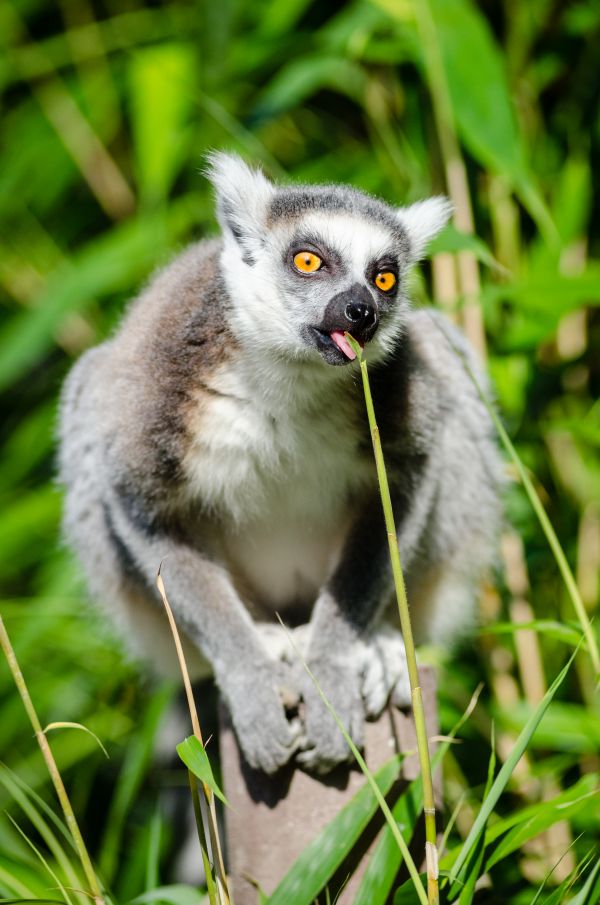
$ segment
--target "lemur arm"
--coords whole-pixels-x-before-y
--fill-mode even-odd
[[[355,742],[361,744],[364,716],[361,668],[365,661],[362,648],[377,625],[385,605],[390,602],[393,592],[393,583],[385,524],[380,500],[375,495],[364,508],[349,534],[338,566],[318,596],[311,620],[307,662]],[[322,703],[312,682],[299,678],[305,705],[305,750],[298,755],[298,760],[311,769],[328,769],[337,762],[348,758],[349,752],[341,733]],[[413,556],[430,510],[435,484],[427,475],[428,466],[416,468],[420,475],[413,493],[396,490],[392,495],[397,527],[399,548],[407,566]],[[394,657],[405,659],[402,642],[394,647]],[[404,671],[404,662],[393,665]],[[393,682],[386,690],[392,692]]]
[[[282,689],[291,689],[292,681],[289,665],[271,659],[247,610],[239,598],[226,569],[164,531],[144,525],[139,518],[132,518],[120,502],[113,501],[110,511],[113,531],[133,561],[141,579],[153,590],[159,565],[169,601],[178,625],[196,645],[212,666],[217,683],[228,705],[237,736],[249,765],[272,773],[289,760],[296,747],[298,728],[287,721],[282,702]]]

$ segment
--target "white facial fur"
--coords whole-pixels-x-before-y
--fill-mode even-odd
[[[316,204],[297,214],[269,220],[271,206],[276,196],[285,205],[286,191],[293,195],[298,187],[277,188],[258,170],[251,169],[237,156],[219,153],[211,156],[209,175],[216,189],[217,213],[224,237],[223,272],[233,303],[231,325],[238,339],[248,347],[276,358],[310,360],[323,367],[324,363],[318,351],[306,341],[303,331],[319,325],[331,297],[360,283],[369,289],[376,303],[381,302],[379,326],[368,347],[370,361],[391,351],[401,332],[406,301],[403,284],[407,270],[423,253],[427,243],[445,224],[452,208],[446,199],[437,197],[395,210],[376,205],[384,213],[378,218],[366,216],[360,206],[361,196],[356,192],[353,203],[332,210],[320,205],[317,187]],[[335,252],[343,262],[339,272],[329,278],[310,279],[294,274],[287,257],[292,238],[304,235],[316,237]],[[385,299],[375,290],[367,272],[371,261],[391,253],[396,256],[400,289],[394,298]],[[327,371],[341,370],[326,364]],[[339,186],[340,197],[348,191]],[[400,248],[399,235],[406,234]],[[337,187],[327,187],[334,194]]]

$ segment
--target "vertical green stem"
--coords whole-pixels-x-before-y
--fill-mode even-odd
[[[521,481],[551,549],[583,631],[597,680],[600,678],[600,652],[591,622],[584,604],[576,581],[559,540],[534,486],[514,446],[494,408],[487,398],[481,385],[463,353],[455,347],[445,330],[436,321],[436,325],[444,334],[449,344],[460,358],[495,426],[502,443],[510,456],[518,472]]]
[[[29,693],[25,680],[21,671],[13,648],[1,617],[0,618],[0,642],[16,685],[33,728],[44,759],[80,859],[85,876],[96,905],[105,905],[105,900],[97,878],[63,782],[48,741],[44,733]]]
[[[436,128],[444,165],[448,192],[455,208],[454,221],[458,229],[468,234],[474,234],[474,222],[466,169],[456,131],[453,106],[434,18],[428,0],[414,0],[413,7],[421,42]],[[473,251],[463,250],[457,254],[457,267],[461,292],[464,299],[463,320],[466,334],[483,359],[487,351],[482,313],[479,301],[480,283],[478,263]]]
[[[207,840],[204,825],[204,817],[202,812],[199,793],[198,782],[194,774],[188,770],[188,775],[193,805],[195,820],[198,832],[209,901],[210,905],[219,905],[219,900],[213,876],[213,870],[208,852]]]
[[[404,579],[401,563],[391,499],[378,427],[376,421],[366,363],[362,355],[362,350],[352,337],[345,334],[359,358],[367,411],[373,446],[390,554],[394,582],[398,605],[401,626],[406,652],[419,759],[422,776],[426,841],[426,862],[428,885],[428,900],[431,905],[439,905],[437,844],[435,806],[432,777],[424,710],[411,623]]]

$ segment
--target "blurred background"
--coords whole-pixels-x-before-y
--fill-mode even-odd
[[[434,256],[414,277],[415,304],[438,304],[462,325],[492,373],[499,411],[563,544],[589,614],[597,608],[600,553],[600,239],[597,182],[600,169],[600,7],[595,0],[474,2],[461,0],[252,0],[141,2],[137,0],[5,0],[0,7],[0,384],[4,439],[0,477],[1,610],[44,725],[54,720],[80,721],[101,738],[111,758],[107,761],[91,736],[68,730],[53,735],[53,746],[90,846],[107,881],[122,902],[172,875],[173,824],[160,805],[159,789],[185,781],[185,774],[151,767],[152,750],[175,689],[153,683],[122,658],[119,642],[89,605],[76,568],[60,540],[60,492],[55,483],[55,406],[62,381],[77,355],[112,332],[127,301],[154,270],[189,240],[216,232],[212,201],[201,167],[210,148],[234,149],[278,179],[347,182],[399,204],[446,192],[455,203],[455,222],[435,241]],[[479,704],[445,764],[448,813],[460,802],[452,839],[466,835],[486,776],[493,724],[500,761],[532,708],[569,657],[581,632],[546,540],[523,492],[512,482],[507,493],[507,527],[496,573],[481,602],[481,629],[453,659],[439,663],[441,727],[447,731],[463,710],[480,680],[485,683]],[[479,902],[531,902],[534,886],[566,852],[549,883],[565,878],[587,856],[599,823],[589,791],[600,748],[600,723],[589,658],[583,649],[497,808],[500,814],[568,792],[580,804],[490,875]],[[45,772],[8,670],[0,662],[0,759],[50,801]],[[3,812],[15,808],[5,784],[0,785],[0,892],[8,871],[32,889],[46,890],[35,856]]]

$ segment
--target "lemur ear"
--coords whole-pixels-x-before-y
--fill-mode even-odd
[[[452,203],[446,197],[437,196],[413,204],[405,208],[398,208],[397,213],[398,219],[407,232],[411,244],[410,256],[413,261],[419,260],[424,254],[428,242],[445,226],[453,211]]]
[[[267,208],[276,188],[264,175],[260,169],[250,168],[238,155],[224,152],[214,152],[208,155],[208,165],[206,173],[216,190],[216,203],[217,217],[224,234],[232,236],[241,246],[244,258],[249,263],[253,262],[255,253],[261,245],[261,236],[264,232]]]

